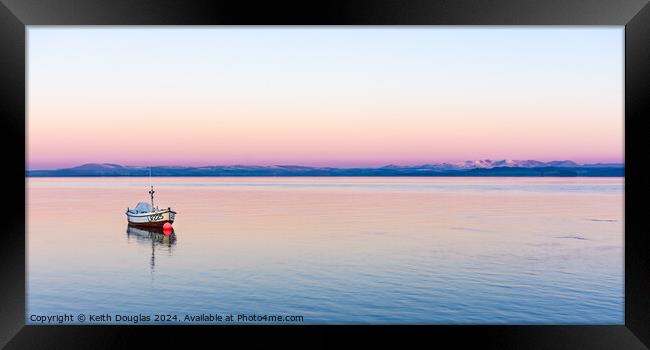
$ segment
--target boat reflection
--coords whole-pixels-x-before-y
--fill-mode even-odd
[[[152,228],[136,227],[131,225],[127,225],[127,238],[129,241],[133,240],[138,243],[141,244],[151,245],[151,253],[150,266],[153,273],[155,266],[155,256],[156,250],[164,250],[170,255],[172,254],[177,240],[175,231],[172,228],[171,232],[166,232],[161,228]]]

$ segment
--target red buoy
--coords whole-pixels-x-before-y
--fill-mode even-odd
[[[168,222],[166,222],[163,226],[163,233],[166,235],[170,235],[172,233],[173,229],[172,225]]]

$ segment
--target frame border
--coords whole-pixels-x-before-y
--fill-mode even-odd
[[[0,248],[0,345],[9,348],[39,347],[58,348],[94,347],[101,348],[132,344],[146,337],[148,346],[159,344],[168,346],[175,342],[183,344],[197,336],[208,337],[208,344],[221,344],[225,339],[245,343],[254,332],[258,341],[273,341],[281,344],[295,339],[296,330],[318,343],[339,344],[338,336],[353,335],[363,340],[384,343],[390,338],[401,339],[398,344],[411,339],[429,339],[433,345],[448,340],[455,346],[478,345],[493,348],[546,348],[643,349],[650,343],[650,256],[647,252],[650,239],[645,233],[643,202],[649,197],[650,177],[643,173],[643,166],[650,158],[643,148],[646,143],[644,117],[649,116],[650,58],[650,7],[647,0],[546,0],[493,0],[489,1],[467,0],[415,0],[400,2],[394,0],[314,2],[266,2],[258,4],[231,1],[117,0],[113,1],[91,0],[0,0],[0,141],[5,151],[0,177],[8,194],[7,202],[14,203],[26,200],[25,194],[26,26],[31,25],[391,25],[616,25],[625,26],[625,306],[625,325],[615,326],[273,326],[134,326],[25,326],[25,206],[13,206],[5,210],[5,227]]]

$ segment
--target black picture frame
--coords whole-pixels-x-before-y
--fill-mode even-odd
[[[433,346],[444,343],[459,347],[470,345],[503,349],[521,348],[532,349],[643,349],[650,344],[650,268],[649,239],[644,225],[645,209],[643,204],[648,195],[650,180],[642,165],[649,161],[643,120],[649,116],[650,78],[650,6],[646,0],[515,0],[395,1],[391,0],[357,1],[249,2],[245,1],[101,0],[0,0],[0,137],[3,153],[0,175],[7,208],[2,211],[4,229],[0,234],[0,345],[9,348],[113,348],[145,341],[148,346],[187,344],[200,335],[209,347],[221,345],[226,340],[234,340],[243,344],[254,341],[283,346],[296,340],[296,333],[305,336],[306,345],[339,344],[342,335],[355,335],[359,340],[381,343],[392,340],[401,345],[413,340],[423,341]],[[552,325],[540,326],[509,325],[505,326],[176,326],[25,326],[25,274],[26,268],[25,207],[19,204],[25,200],[25,56],[25,27],[31,25],[280,25],[625,25],[625,324],[609,326]]]

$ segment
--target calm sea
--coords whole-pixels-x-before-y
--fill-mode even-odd
[[[157,206],[174,208],[178,213],[172,236],[127,228],[125,209],[148,199],[148,178],[28,178],[27,183],[27,324],[38,324],[34,316],[72,314],[85,314],[84,324],[92,324],[89,315],[110,315],[113,323],[136,322],[135,315],[158,315],[176,315],[168,323],[185,323],[185,315],[233,315],[236,324],[238,315],[302,316],[304,323],[347,324],[399,324],[403,323],[454,324],[620,324],[624,323],[623,245],[624,233],[623,178],[153,178]]]

